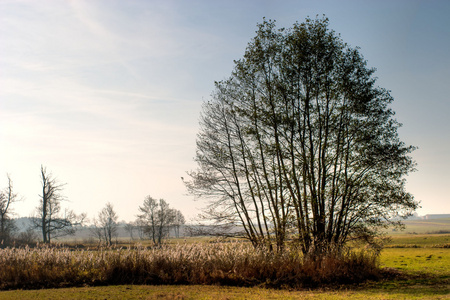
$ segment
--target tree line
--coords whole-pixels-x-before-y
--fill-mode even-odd
[[[139,211],[141,214],[137,215],[137,219],[133,222],[127,223],[125,229],[133,239],[133,232],[136,230],[140,239],[150,239],[156,245],[161,245],[165,239],[169,236],[172,229],[176,238],[180,236],[180,227],[185,224],[185,219],[181,211],[171,208],[169,204],[163,199],[156,200],[150,196],[146,196],[142,206],[139,206]],[[105,243],[110,246],[113,242],[113,239],[117,236],[118,226],[118,216],[111,203],[107,203],[103,209],[99,213],[97,217],[93,219],[93,224],[90,230],[93,236],[97,238],[100,243]]]
[[[49,243],[56,238],[75,234],[77,230],[87,223],[86,213],[76,214],[73,210],[67,209],[63,210],[61,204],[66,198],[63,193],[64,184],[60,183],[56,177],[43,166],[41,166],[40,175],[42,189],[39,198],[39,203],[31,217],[32,225],[24,232],[19,233],[13,217],[13,204],[21,200],[15,191],[11,177],[7,174],[7,186],[0,191],[0,242],[2,246],[10,246],[16,242],[27,243],[35,240],[37,236],[36,231],[40,233],[43,243]],[[147,238],[152,240],[156,245],[160,245],[169,235],[170,230],[174,231],[175,235],[179,237],[180,227],[185,224],[185,219],[181,211],[171,208],[164,199],[157,200],[148,195],[144,200],[143,205],[139,207],[139,213],[135,222],[126,225],[126,230],[132,235],[134,230],[138,230],[140,238]],[[97,238],[99,242],[111,245],[117,237],[118,224],[118,215],[109,201],[92,221],[90,228],[91,235]]]

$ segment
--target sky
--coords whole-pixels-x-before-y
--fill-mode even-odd
[[[416,1],[412,0],[382,1],[349,0],[345,1],[221,0],[174,0],[156,1],[84,0],[22,1],[0,0],[0,187],[7,187],[6,174],[10,174],[21,201],[14,203],[13,209],[16,217],[30,217],[39,203],[41,164],[64,185],[63,195],[68,199],[62,205],[93,219],[108,202],[112,203],[121,220],[134,221],[146,195],[165,199],[172,207],[180,210],[189,221],[199,213],[204,204],[188,194],[181,177],[187,178],[186,172],[195,169],[195,144],[201,104],[210,98],[215,82],[230,77],[236,59],[241,59],[262,18],[276,20],[279,27],[291,27],[296,21],[303,22],[305,18],[326,15],[329,19],[330,28],[341,34],[341,38],[352,47],[358,46],[370,66],[377,68],[378,85],[391,91],[396,119],[404,125],[399,131],[401,141],[419,147],[412,155],[417,163],[417,171],[407,176],[407,189],[422,203],[418,215],[450,213],[450,200],[448,188],[450,181],[450,117],[450,1]]]

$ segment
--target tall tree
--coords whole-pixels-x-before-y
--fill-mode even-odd
[[[409,215],[419,205],[406,190],[404,176],[414,169],[415,164],[409,155],[415,148],[400,141],[397,130],[401,126],[393,117],[394,113],[388,105],[394,100],[388,91],[375,85],[374,70],[369,67],[357,48],[348,47],[328,26],[328,19],[322,18],[294,24],[290,29],[275,29],[275,22],[265,20],[258,28],[256,36],[249,44],[242,59],[235,62],[236,66],[230,78],[217,83],[211,100],[204,104],[201,119],[201,128],[198,135],[196,160],[199,168],[190,174],[191,180],[186,183],[191,193],[200,197],[207,197],[211,200],[206,212],[210,218],[219,223],[239,225],[246,237],[256,246],[262,245],[282,251],[288,237],[294,238],[300,245],[303,252],[319,254],[332,248],[340,248],[347,240],[356,238],[372,242],[381,227],[394,223],[392,217]]]
[[[61,194],[63,187],[53,175],[47,171],[45,167],[41,166],[41,175],[42,193],[40,196],[40,204],[36,209],[36,214],[34,220],[35,227],[40,229],[42,233],[44,243],[50,243],[52,238],[75,234],[77,225],[81,225],[85,217],[85,214],[77,215],[71,210],[66,209],[61,212],[61,201],[65,200],[64,196]]]
[[[18,200],[17,195],[13,190],[13,183],[8,173],[7,177],[8,181],[8,186],[4,190],[0,190],[0,241],[2,245],[8,245],[12,237],[15,227],[14,221],[11,217],[11,205]]]

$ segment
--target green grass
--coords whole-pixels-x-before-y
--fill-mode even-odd
[[[393,236],[391,241],[386,244],[386,248],[411,248],[415,247],[422,248],[446,248],[444,247],[450,248],[450,234],[404,234],[402,235],[397,235]]]
[[[388,249],[384,249],[381,258],[381,262],[382,266],[393,268],[413,274],[420,274],[424,273],[429,275],[450,278],[450,249],[440,248],[390,248]]]
[[[442,248],[443,244],[448,246],[450,235],[410,235],[394,236],[388,246],[393,248],[385,248],[382,252],[380,259],[381,266],[388,268],[392,268],[400,271],[403,275],[394,280],[389,280],[373,284],[373,287],[369,288],[367,292],[383,294],[387,292],[389,295],[398,297],[398,299],[450,299],[450,248]]]
[[[12,299],[63,299],[67,300],[74,299],[215,299],[213,300],[243,299],[255,300],[266,299],[365,299],[449,299],[448,291],[442,289],[438,290],[425,286],[402,286],[398,284],[396,285],[374,288],[339,290],[333,290],[295,291],[268,289],[255,287],[251,288],[241,287],[205,286],[194,285],[184,286],[157,286],[129,285],[98,287],[65,288],[61,289],[5,291],[0,293],[0,298],[5,300]]]
[[[442,233],[450,233],[450,218],[440,218],[442,219],[419,220],[409,220],[403,221],[406,227],[404,231],[391,231],[388,233],[394,235],[399,234],[403,234],[407,233],[412,234],[432,234],[441,232]]]

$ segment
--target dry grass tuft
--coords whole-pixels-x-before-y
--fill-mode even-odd
[[[320,258],[306,259],[293,250],[288,250],[281,254],[269,253],[263,249],[255,249],[246,243],[233,243],[199,244],[182,244],[153,248],[138,246],[130,248],[100,248],[96,250],[71,250],[67,248],[50,247],[30,248],[9,248],[0,250],[0,289],[15,289],[48,288],[88,285],[131,284],[213,284],[239,286],[257,286],[298,288],[332,284],[346,284],[362,282],[369,279],[374,280],[380,278],[381,272],[375,256],[365,252],[355,253],[350,252],[329,254]]]

